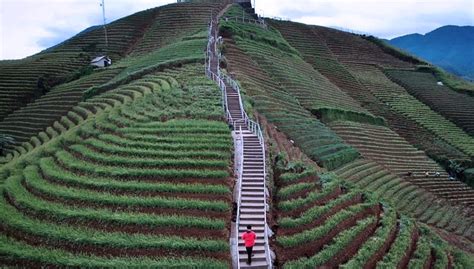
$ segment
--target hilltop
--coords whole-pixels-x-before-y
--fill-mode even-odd
[[[468,80],[474,80],[474,26],[460,26],[448,25],[436,29],[424,35],[418,34],[410,34],[392,39],[388,42],[393,45],[439,66],[448,71]]]
[[[232,268],[469,268],[474,262],[474,178],[474,85],[446,73],[371,36],[353,34],[330,28],[258,17],[249,1],[182,1],[127,16],[108,25],[109,46],[104,43],[102,28],[91,28],[54,47],[22,60],[0,62],[0,140],[2,147],[0,162],[0,265],[28,267]],[[251,224],[257,235],[252,266],[246,265],[246,249],[238,235],[246,230]],[[104,53],[113,59],[113,65],[94,70],[88,65],[91,59]]]

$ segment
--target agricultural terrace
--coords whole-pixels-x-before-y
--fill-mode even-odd
[[[115,62],[127,54],[136,40],[140,39],[143,34],[147,24],[151,22],[155,10],[151,9],[118,20],[107,25],[108,40],[109,44],[105,45],[104,31],[102,27],[92,27],[87,29],[68,40],[33,56],[21,60],[9,61],[0,61],[0,120],[13,111],[33,101],[46,93],[53,87],[76,79],[88,73],[87,67],[91,59],[97,55],[106,53]]]
[[[54,137],[55,132],[61,133],[72,125],[77,124],[95,112],[97,108],[102,109],[108,104],[113,106],[116,100],[104,102],[100,100],[103,96],[97,97],[97,95],[106,92],[113,92],[118,87],[140,78],[157,70],[162,70],[167,67],[178,66],[188,63],[203,62],[204,58],[202,50],[205,46],[206,38],[204,33],[198,38],[177,42],[156,50],[144,56],[127,57],[112,66],[101,71],[96,71],[92,74],[67,84],[56,87],[37,101],[10,115],[11,119],[6,119],[0,126],[1,131],[15,138],[17,142],[15,147],[10,147],[7,151],[15,155],[43,143],[49,138]],[[54,103],[60,99],[64,102],[60,104]],[[23,142],[20,146],[25,149],[18,148],[18,144]],[[99,102],[95,101],[94,98],[99,98]],[[114,98],[120,101],[124,98]],[[25,114],[32,117],[24,117]],[[79,102],[86,99],[86,102]],[[132,91],[136,91],[135,87]],[[55,130],[47,130],[52,128]]]
[[[237,46],[258,63],[261,68],[268,72],[273,79],[282,86],[283,89],[293,96],[308,110],[319,117],[324,121],[331,121],[336,119],[345,118],[351,120],[383,124],[383,119],[375,117],[363,108],[353,99],[341,90],[302,59],[297,51],[292,47],[286,41],[277,30],[273,28],[265,29],[253,24],[231,21],[221,20],[220,27],[221,34],[225,37],[232,36]],[[233,5],[232,9],[238,9],[239,7]]]
[[[191,40],[202,37],[194,34],[204,31],[204,37],[207,38],[207,29],[211,14],[216,15],[223,8],[223,4],[219,3],[196,3],[188,2],[186,3],[170,4],[158,8],[153,20],[150,20],[152,23],[143,35],[143,38],[138,41],[131,52],[131,56],[143,55],[165,46],[184,40]]]
[[[472,245],[468,240],[474,240],[472,227],[473,221],[469,213],[466,213],[466,207],[441,198],[418,182],[412,182],[404,179],[394,174],[386,168],[374,161],[365,159],[360,159],[336,169],[335,173],[341,178],[351,181],[358,187],[369,192],[377,198],[393,205],[397,210],[422,222],[449,232],[450,237],[457,235],[459,240],[466,242],[467,246]],[[437,185],[433,182],[432,187]]]
[[[453,91],[449,88],[443,85],[438,85],[438,81],[432,73],[403,70],[390,69],[385,71],[389,78],[403,87],[411,94],[434,110],[453,122],[458,126],[466,131],[469,135],[474,136],[474,120],[472,116],[474,113],[474,97]]]
[[[453,123],[434,111],[429,107],[411,95],[402,87],[394,83],[384,75],[382,71],[374,67],[368,66],[363,66],[358,65],[356,68],[352,68],[351,71],[361,82],[365,86],[381,101],[398,113],[416,122],[459,150],[471,157],[474,156],[474,138],[465,132]]]
[[[396,113],[389,108],[386,104],[379,100],[363,85],[349,71],[337,58],[328,47],[324,38],[315,31],[315,27],[293,22],[270,20],[270,24],[278,29],[289,43],[300,52],[306,62],[310,63],[313,67],[353,98],[358,101],[361,105],[375,115],[382,117],[386,120],[387,125],[412,144],[423,150],[431,157],[441,162],[446,163],[450,160],[456,160],[462,163],[471,159],[464,153],[450,145],[416,122]],[[380,52],[377,47],[372,47],[377,50],[372,53],[376,54]],[[348,47],[352,44],[346,44]]]
[[[338,30],[319,26],[311,26],[312,30],[316,35],[318,37],[322,39],[334,55],[336,55],[337,59],[344,64],[356,63],[360,64],[375,65],[387,67],[409,68],[414,65],[406,61],[401,60],[394,56],[384,51],[381,46],[379,46],[372,42],[358,35],[352,34]]]
[[[464,262],[464,253],[453,254],[444,242],[426,228],[417,224],[413,220],[398,215],[394,209],[382,204],[377,203],[373,197],[352,187],[334,175],[329,173],[318,175],[312,168],[308,167],[302,171],[292,171],[288,169],[279,172],[275,183],[277,190],[275,197],[277,210],[277,227],[274,245],[277,255],[278,265],[282,268],[310,268],[321,267],[362,268],[420,268],[427,265],[437,268],[445,268],[456,263],[462,267]],[[461,255],[457,262],[452,260],[452,255]]]
[[[229,171],[232,144],[229,129],[221,119],[220,93],[213,83],[201,75],[202,65],[148,75],[145,83],[153,87],[149,93],[99,114],[40,149],[37,158],[9,175],[2,187],[1,210],[1,252],[3,264],[31,266],[58,266],[101,267],[105,266],[227,268],[230,262],[228,232],[231,210]]]
[[[47,93],[34,101],[8,115],[0,124],[0,133],[7,135],[15,139],[15,145],[29,140],[33,136],[44,130],[62,117],[69,113],[72,115],[78,113],[70,110],[75,106],[83,99],[83,94],[88,88],[106,83],[121,71],[121,69],[108,69],[101,72],[96,72],[92,74],[73,81],[69,83],[62,84],[52,89]]]
[[[0,121],[13,111],[24,106],[38,97],[47,92],[50,87],[56,85],[62,81],[69,79],[74,78],[74,73],[80,73],[80,69],[88,64],[89,60],[87,56],[74,53],[63,53],[59,54],[51,53],[46,53],[33,56],[22,60],[12,61],[0,61]]]
[[[254,109],[266,117],[270,123],[274,124],[280,130],[287,134],[295,143],[299,147],[310,157],[321,165],[329,169],[333,169],[343,164],[354,160],[359,154],[356,150],[343,142],[338,136],[318,120],[297,101],[297,99],[288,93],[263,70],[247,55],[234,44],[232,40],[225,40],[225,57],[228,62],[228,69],[240,82],[243,90],[248,97],[247,105],[252,104]]]
[[[394,132],[387,128],[379,126],[346,122],[332,123],[331,128],[348,143],[355,147],[365,158],[373,160],[399,176],[439,196],[455,203],[460,203],[470,207],[474,204],[474,191],[468,186],[460,181],[448,179],[448,174],[435,162],[427,157],[424,152],[420,151],[415,148]],[[430,174],[425,175],[426,171]]]

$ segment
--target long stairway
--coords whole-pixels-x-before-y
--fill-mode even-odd
[[[250,131],[244,121],[238,93],[234,91],[230,85],[226,85],[227,91],[227,100],[230,113],[234,122],[234,129],[238,132],[242,129],[243,147],[243,162],[240,203],[240,213],[238,223],[238,228],[239,236],[247,230],[247,225],[251,225],[253,230],[257,235],[257,239],[253,250],[252,265],[247,265],[247,255],[243,240],[239,238],[238,247],[240,268],[268,268],[269,266],[266,257],[265,234],[265,216],[266,212],[265,189],[265,178],[263,148],[257,136]]]
[[[239,211],[237,220],[238,246],[238,261],[237,268],[244,268],[267,269],[271,267],[270,251],[266,237],[266,208],[265,169],[264,142],[260,132],[256,130],[257,124],[248,120],[247,114],[243,110],[239,92],[231,86],[227,81],[218,79],[219,69],[218,64],[219,60],[216,53],[217,31],[217,23],[219,16],[211,22],[210,29],[209,45],[207,55],[207,60],[209,71],[209,76],[217,82],[223,90],[221,83],[225,83],[226,109],[230,115],[229,121],[237,135],[241,135],[243,144],[242,163],[242,181],[236,186],[240,186],[240,194],[238,197]],[[257,236],[256,244],[253,249],[252,263],[248,266],[247,262],[247,255],[243,240],[240,238],[241,234],[247,230],[247,225],[251,225],[253,230]],[[255,130],[249,130],[250,127]]]

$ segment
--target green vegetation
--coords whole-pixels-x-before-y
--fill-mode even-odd
[[[202,78],[202,67],[198,64],[179,69],[147,76],[135,82],[135,86],[147,88],[139,93],[129,90],[134,86],[122,87],[122,95],[110,102],[100,96],[89,99],[97,103],[104,102],[110,105],[89,119],[72,125],[77,126],[28,154],[18,159],[16,169],[9,170],[1,191],[4,195],[0,203],[2,221],[7,231],[13,231],[20,236],[40,238],[41,244],[35,245],[38,249],[47,248],[46,252],[38,253],[34,250],[28,254],[16,248],[1,250],[6,260],[16,259],[20,262],[54,265],[77,264],[81,266],[107,264],[114,266],[129,261],[133,266],[162,264],[221,268],[229,265],[227,231],[231,211],[230,198],[231,193],[228,181],[232,142],[227,124],[221,121],[220,92],[207,80]],[[5,240],[13,241],[18,248],[29,249],[34,246],[19,242],[15,235],[9,235]],[[189,118],[182,111],[186,110],[194,116]],[[124,249],[123,254],[115,253],[115,249]],[[87,257],[91,257],[89,263],[85,263]],[[106,258],[101,254],[110,252]]]
[[[415,64],[423,64],[426,62],[393,46],[387,42],[373,36],[368,36],[362,35],[361,37],[375,44],[379,47],[386,53],[392,55],[401,60]]]
[[[404,70],[391,69],[385,70],[385,74],[395,82],[404,87],[408,92],[427,105],[433,110],[441,114],[471,135],[474,135],[474,121],[471,116],[474,111],[474,97],[467,96],[450,90],[443,85],[438,85],[438,80],[431,72],[421,72]]]
[[[336,108],[363,114],[368,114],[356,102],[342,92],[300,58],[288,44],[277,31],[271,27],[267,30],[252,24],[229,21],[220,23],[221,28],[225,30],[227,35],[232,37],[236,45],[225,42],[223,50],[226,59],[230,62],[240,63],[229,67],[233,70],[237,70],[237,78],[246,94],[251,98],[252,105],[272,123],[285,133],[311,158],[327,169],[331,170],[358,157],[357,151],[343,143],[340,139],[323,124],[310,115],[310,111],[322,117],[319,113],[319,109],[327,110],[329,101],[332,108]],[[262,40],[252,37],[251,31],[257,33]]]
[[[122,267],[133,268],[156,267],[173,267],[212,268],[227,268],[228,265],[224,262],[213,259],[199,259],[194,257],[154,259],[143,257],[138,258],[130,257],[118,257],[114,258],[94,256],[82,254],[75,254],[61,250],[35,246],[35,248],[27,244],[13,240],[4,235],[0,235],[0,252],[6,261],[17,263],[20,261],[29,261],[41,264],[55,264],[59,266],[72,267]]]
[[[380,100],[388,105],[393,110],[416,122],[448,143],[470,156],[474,156],[474,139],[453,123],[437,113],[411,95],[403,88],[389,80],[380,70],[368,67],[367,69],[354,72],[360,81]]]
[[[397,221],[397,217],[396,212],[392,209],[388,209],[388,212],[386,212],[380,223],[381,224],[373,236],[361,246],[357,253],[350,261],[343,265],[343,268],[363,268],[365,264],[369,261],[372,256],[376,255],[377,252],[381,250],[387,239],[388,239],[391,232],[396,229]]]
[[[357,225],[349,229],[342,231],[338,236],[334,238],[334,243],[325,248],[317,254],[311,257],[307,258],[301,258],[295,261],[291,261],[285,264],[283,268],[312,268],[323,265],[328,262],[333,258],[341,251],[343,251],[345,246],[354,240],[355,237],[369,226],[374,224],[376,221],[376,217],[370,217],[363,220],[358,221]]]
[[[323,215],[327,213],[333,208],[338,205],[340,205],[350,201],[357,197],[361,195],[361,192],[354,191],[350,193],[339,197],[330,201],[322,206],[315,206],[309,209],[303,213],[297,218],[283,218],[279,220],[279,225],[284,228],[291,228],[310,223],[314,220],[319,218]]]
[[[397,266],[407,251],[410,246],[411,236],[413,232],[416,227],[414,227],[414,223],[408,219],[402,218],[400,221],[399,232],[389,251],[384,257],[382,261],[377,264],[377,268],[393,268]]]
[[[291,236],[282,236],[277,238],[277,242],[282,246],[286,248],[292,247],[314,241],[321,237],[325,235],[336,226],[345,219],[352,217],[363,210],[375,206],[372,204],[358,204],[350,207],[345,210],[341,211],[334,215],[324,223],[324,226],[319,227],[307,230],[301,233],[296,234]]]

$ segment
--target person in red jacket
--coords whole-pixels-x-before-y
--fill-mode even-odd
[[[247,264],[251,265],[251,259],[252,255],[253,247],[255,244],[256,236],[255,232],[252,231],[252,229],[251,225],[248,225],[247,227],[247,231],[242,234],[242,236],[241,236],[244,241],[244,245],[245,245],[248,256]]]

